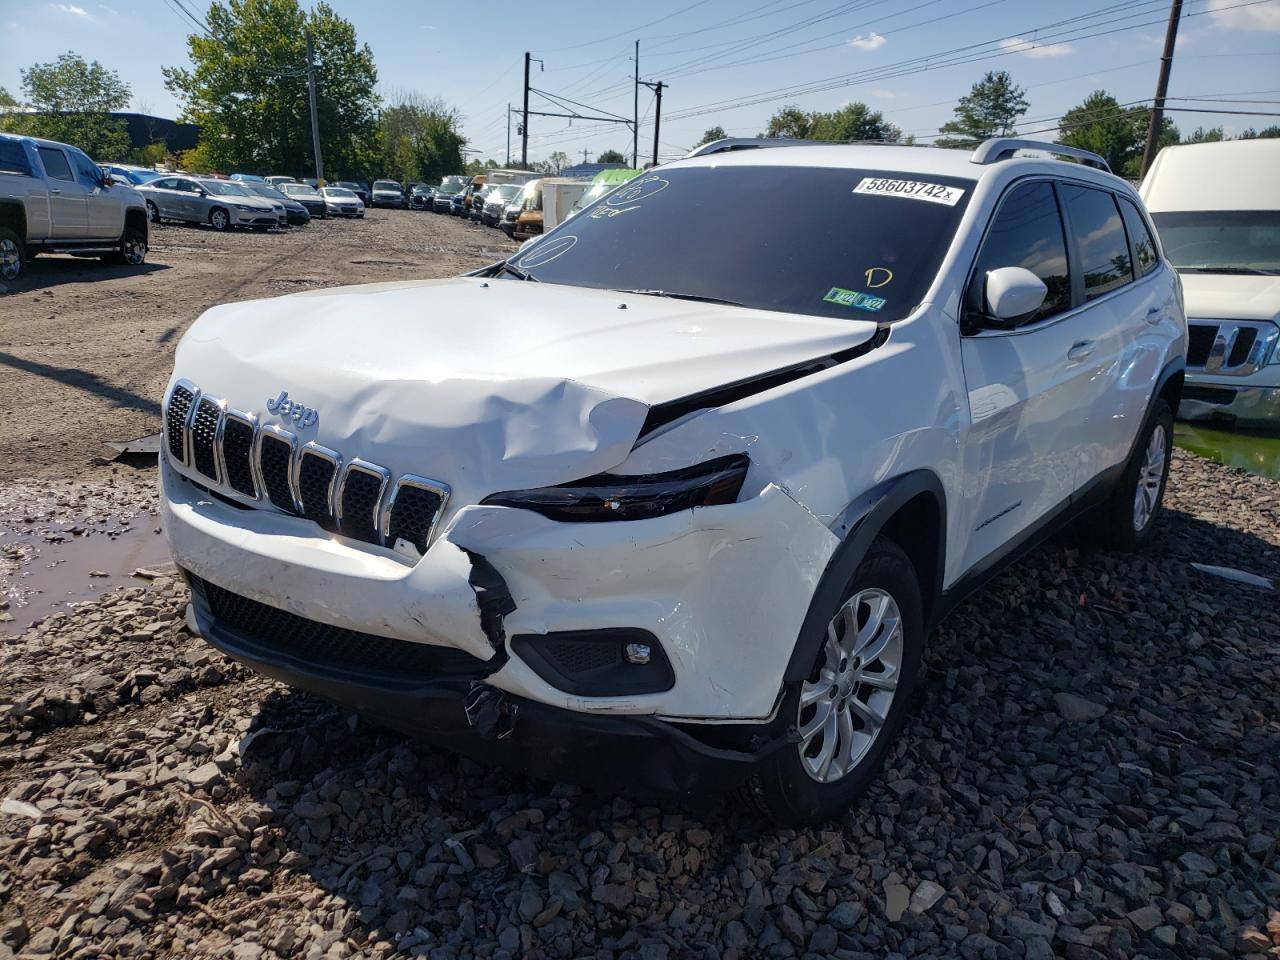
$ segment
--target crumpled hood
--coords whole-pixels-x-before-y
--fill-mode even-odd
[[[612,468],[626,458],[638,435],[649,406],[857,346],[875,335],[874,322],[809,317],[515,280],[460,278],[327,289],[270,300],[222,305],[207,311],[185,335],[177,351],[175,377],[187,378],[211,396],[343,453],[377,463],[396,473],[416,473],[449,483],[457,503],[473,502],[496,491],[563,482]],[[282,392],[318,413],[317,424],[306,429],[270,411],[265,403]]]
[[[1187,318],[1268,320],[1273,322],[1280,318],[1280,276],[1263,276],[1181,273]]]

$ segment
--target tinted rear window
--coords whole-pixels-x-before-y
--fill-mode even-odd
[[[74,180],[73,173],[64,153],[60,149],[43,147],[37,148],[47,175],[51,178],[70,182]]]
[[[906,316],[919,303],[933,281],[970,196],[973,180],[871,170],[758,166],[699,166],[655,171],[632,180],[562,225],[512,262],[541,281],[605,289],[662,291],[668,294],[730,301],[754,308],[833,317],[889,321]],[[538,191],[535,186],[525,193],[527,210]]]
[[[1119,287],[1133,279],[1132,265],[1125,232],[1113,195],[1107,192],[1063,183],[1061,194],[1081,258],[1081,268],[1084,278],[1086,300],[1095,298]]]

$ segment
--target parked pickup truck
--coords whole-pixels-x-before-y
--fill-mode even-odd
[[[143,197],[129,185],[104,174],[84,152],[72,146],[40,139],[0,134],[0,280],[8,282],[19,278],[27,260],[38,252],[59,252],[82,256],[93,255],[136,266],[144,263],[149,241],[148,223]]]

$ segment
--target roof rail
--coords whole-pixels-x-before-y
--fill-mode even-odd
[[[1017,138],[1005,138],[989,138],[976,148],[970,158],[970,162],[977,164],[988,164],[1011,158],[1018,150],[1035,150],[1073,158],[1084,164],[1109,173],[1112,172],[1106,160],[1096,153],[1056,143]]]
[[[753,137],[755,138],[724,138],[700,145],[686,154],[686,158],[701,156],[717,153],[756,148],[792,146],[824,145],[822,141],[815,141],[791,138]]]

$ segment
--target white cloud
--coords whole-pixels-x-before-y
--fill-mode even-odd
[[[1212,20],[1215,26],[1230,29],[1280,31],[1280,5],[1269,3],[1261,3],[1248,6],[1238,6],[1238,0],[1210,0],[1209,5]],[[1234,5],[1235,9],[1225,9]]]
[[[849,41],[850,45],[856,49],[871,51],[878,49],[887,42],[883,36],[871,30],[865,38],[861,34],[857,35]]]
[[[436,25],[425,25],[425,24],[420,27],[420,29],[434,31],[438,29]]]
[[[92,21],[94,18],[83,8],[74,4],[60,3],[53,3],[49,6],[56,11]]]
[[[1020,54],[1033,58],[1054,58],[1074,54],[1074,48],[1068,43],[1048,44],[1039,44],[1035,41],[1021,38],[1006,38],[999,41],[998,45],[1007,52]]]
[[[897,95],[894,91],[880,88],[874,88],[871,92],[872,96],[884,99],[895,99]]]

